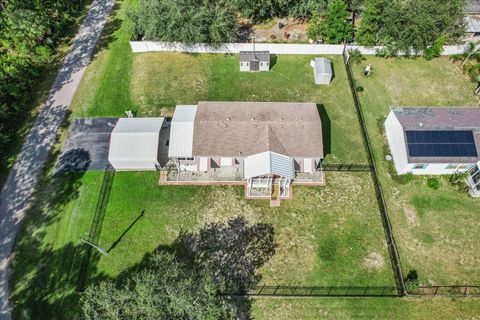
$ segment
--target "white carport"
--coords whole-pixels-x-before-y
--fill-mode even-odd
[[[333,74],[331,63],[329,59],[317,57],[311,60],[310,64],[314,71],[314,76],[315,84],[329,84],[331,81]]]
[[[247,156],[244,161],[244,176],[247,181],[247,196],[253,197],[258,196],[284,197],[288,196],[290,183],[295,176],[294,163],[293,158],[277,153],[269,151]]]
[[[160,131],[165,118],[120,118],[111,134],[109,153],[108,159],[114,169],[119,170],[141,171],[146,170],[156,170],[159,165],[159,154],[158,156]]]

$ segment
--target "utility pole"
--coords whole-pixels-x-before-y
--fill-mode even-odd
[[[108,253],[105,249],[94,244],[88,241],[81,238],[80,237],[80,241],[81,241],[93,247],[99,251],[101,253],[107,255]]]

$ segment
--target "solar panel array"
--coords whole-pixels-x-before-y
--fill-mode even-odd
[[[477,157],[478,155],[472,130],[470,131],[406,131],[407,143],[409,154],[412,157]]]

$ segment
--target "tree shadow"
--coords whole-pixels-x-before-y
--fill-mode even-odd
[[[82,148],[73,149],[69,150],[61,155],[58,160],[56,165],[57,173],[78,172],[85,172],[90,167],[91,159],[89,151]]]
[[[322,124],[322,133],[323,141],[324,155],[324,159],[329,154],[331,154],[331,121],[329,116],[324,105],[322,104],[317,104],[317,108],[320,115],[321,120]]]
[[[101,52],[109,48],[111,43],[112,43],[118,39],[117,35],[115,33],[121,28],[122,24],[122,20],[118,18],[118,12],[125,1],[121,0],[120,1],[116,1],[113,7],[108,20],[104,27],[104,28],[96,45],[93,53],[92,58],[93,59]]]
[[[230,220],[224,224],[218,223],[213,223],[194,233],[181,232],[176,240],[170,245],[159,246],[153,253],[146,254],[141,262],[120,274],[116,280],[116,285],[119,289],[128,286],[138,274],[144,270],[151,270],[158,267],[158,260],[154,258],[164,254],[174,255],[185,269],[185,274],[196,275],[209,275],[216,285],[218,292],[217,299],[234,310],[237,319],[251,319],[251,302],[249,298],[241,295],[250,288],[258,284],[261,278],[257,271],[262,266],[275,254],[276,246],[274,229],[271,225],[262,223],[249,225],[244,217],[239,217]]]

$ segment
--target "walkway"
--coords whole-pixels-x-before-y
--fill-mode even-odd
[[[50,151],[56,140],[57,133],[66,116],[73,97],[92,55],[96,43],[100,36],[108,16],[112,9],[115,0],[95,0],[92,5],[76,36],[62,67],[59,72],[47,99],[31,130],[25,140],[21,150],[2,190],[0,198],[0,320],[11,319],[11,310],[9,304],[9,288],[10,264],[16,236],[29,205],[28,201],[32,195],[36,184],[39,179]]]

